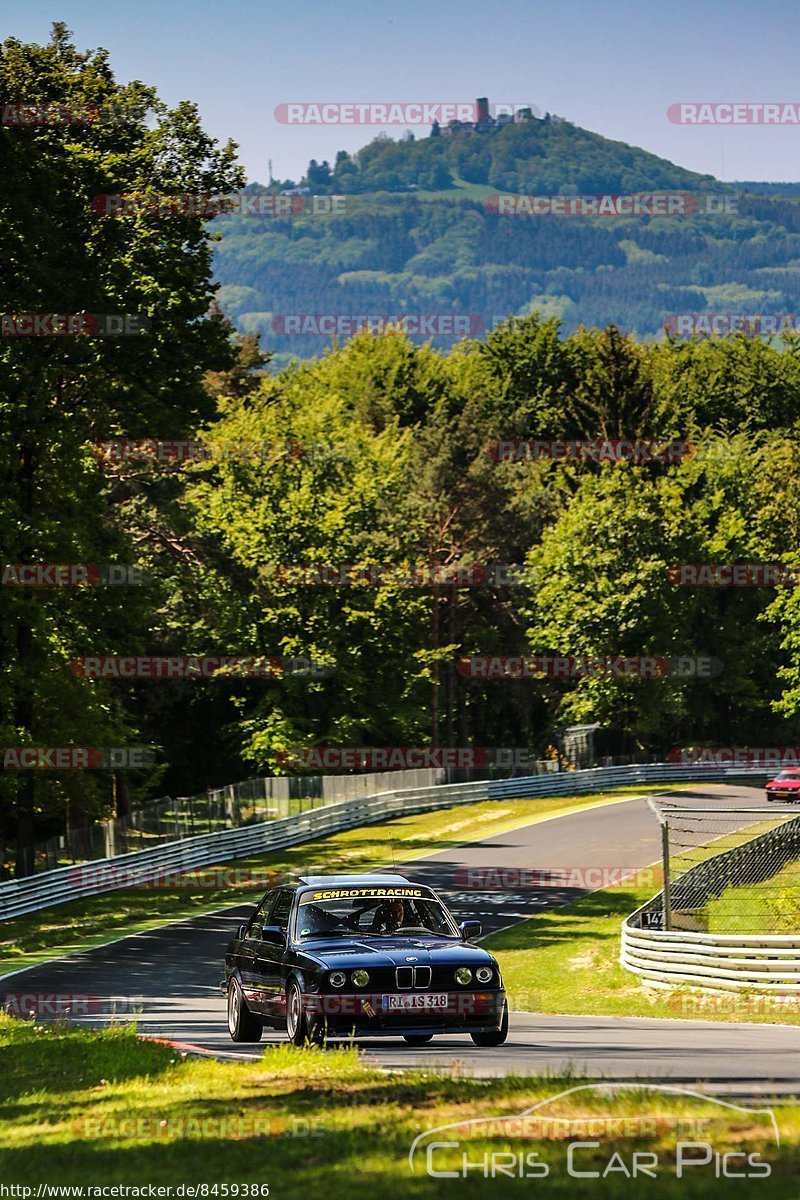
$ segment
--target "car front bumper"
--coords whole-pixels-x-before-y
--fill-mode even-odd
[[[388,1036],[497,1031],[500,1027],[506,1001],[505,989],[492,989],[478,992],[462,991],[447,993],[447,1007],[417,1007],[399,1010],[384,1008],[384,993],[355,994],[305,993],[304,1008],[309,1021],[324,1021],[329,1034],[369,1036]]]

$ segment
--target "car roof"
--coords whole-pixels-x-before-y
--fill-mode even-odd
[[[297,880],[298,886],[331,887],[342,885],[367,885],[374,884],[379,886],[403,884],[408,886],[412,882],[400,874],[363,874],[335,875],[304,876]]]

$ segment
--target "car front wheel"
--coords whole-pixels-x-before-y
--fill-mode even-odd
[[[501,1045],[506,1041],[508,1033],[508,1013],[507,1002],[504,1003],[500,1029],[486,1032],[475,1032],[471,1034],[472,1039],[475,1045],[481,1047],[495,1047]]]
[[[234,1042],[257,1042],[261,1040],[263,1029],[263,1023],[248,1009],[241,986],[235,978],[231,978],[228,983],[227,998],[227,1016],[229,1033],[231,1038]]]
[[[303,1006],[303,999],[301,990],[297,981],[293,979],[287,990],[286,1014],[287,1026],[287,1036],[294,1045],[301,1046],[310,1043],[321,1045],[325,1039],[325,1026],[323,1020],[317,1020],[309,1022]]]

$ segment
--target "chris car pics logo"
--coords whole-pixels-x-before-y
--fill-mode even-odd
[[[473,1185],[476,1179],[538,1179],[560,1176],[581,1180],[598,1179],[617,1181],[669,1177],[701,1183],[717,1180],[748,1180],[754,1185],[771,1177],[773,1149],[780,1147],[780,1134],[772,1108],[749,1108],[673,1085],[603,1081],[575,1086],[546,1099],[519,1113],[499,1114],[439,1126],[416,1136],[408,1153],[410,1172],[436,1179],[461,1180]],[[674,1097],[680,1104],[665,1105],[664,1097]],[[743,1121],[754,1132],[742,1135]],[[608,1101],[618,1095],[616,1106]]]

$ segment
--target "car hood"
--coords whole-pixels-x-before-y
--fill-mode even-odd
[[[297,948],[299,952],[331,969],[351,969],[355,966],[390,967],[410,965],[459,965],[478,966],[495,961],[486,950],[460,941],[433,938],[411,937],[395,938],[389,937],[373,938],[365,937],[339,940],[333,946],[330,939],[309,939],[298,944]]]
[[[800,779],[791,779],[789,780],[772,780],[767,783],[767,788],[772,788],[784,790],[796,790],[800,789]]]

